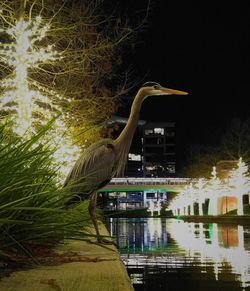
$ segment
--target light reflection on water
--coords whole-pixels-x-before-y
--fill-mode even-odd
[[[132,218],[128,219],[124,218],[111,218],[108,222],[108,228],[112,237],[114,237],[117,244],[123,261],[126,266],[135,290],[231,290],[250,290],[250,226],[235,225],[211,223],[199,223],[185,222],[181,220],[161,218]]]

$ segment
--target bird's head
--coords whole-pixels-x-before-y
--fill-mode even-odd
[[[186,92],[168,88],[162,87],[159,83],[155,82],[145,82],[140,89],[140,93],[144,96],[142,97],[145,98],[149,96],[166,95],[187,95],[188,93]]]

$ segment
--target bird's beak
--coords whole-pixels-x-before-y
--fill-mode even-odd
[[[165,95],[186,95],[189,93],[182,91],[173,89],[162,87],[158,90],[163,91],[161,92]]]

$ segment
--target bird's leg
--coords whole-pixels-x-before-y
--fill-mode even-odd
[[[89,204],[88,208],[89,212],[92,222],[93,222],[97,237],[97,241],[100,243],[104,243],[113,244],[113,242],[105,239],[103,238],[102,237],[100,234],[96,217],[96,208],[97,192],[92,192],[90,196]]]
[[[88,208],[91,219],[94,225],[97,236],[99,239],[100,235],[99,230],[96,218],[96,204],[97,194],[98,193],[94,192],[90,195],[89,205]]]

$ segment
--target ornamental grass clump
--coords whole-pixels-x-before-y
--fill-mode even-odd
[[[74,239],[81,240],[87,239],[92,235],[87,231],[90,225],[90,220],[87,209],[86,201],[76,205],[65,206],[70,199],[72,199],[70,189],[58,185],[57,180],[57,168],[52,162],[52,156],[55,149],[51,149],[48,143],[44,141],[45,134],[49,131],[54,121],[51,121],[36,134],[26,141],[12,133],[7,124],[0,127],[0,253],[2,257],[7,256],[11,257],[12,254],[19,254],[32,255],[32,246],[37,247],[37,245],[45,246],[53,246],[66,240]]]

